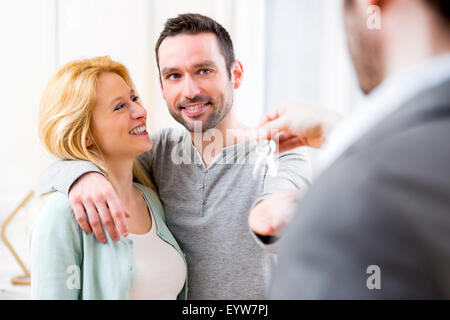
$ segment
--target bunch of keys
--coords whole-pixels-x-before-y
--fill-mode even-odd
[[[256,178],[264,174],[266,166],[268,167],[267,174],[271,176],[277,176],[277,167],[275,161],[274,155],[276,150],[276,143],[272,140],[265,140],[260,142],[256,148],[256,160],[253,171],[253,178]]]

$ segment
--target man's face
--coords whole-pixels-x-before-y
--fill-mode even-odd
[[[359,79],[360,86],[363,92],[367,94],[379,85],[383,81],[385,68],[381,47],[381,42],[382,30],[370,30],[367,26],[367,20],[369,17],[367,14],[367,9],[370,1],[350,0],[343,0],[343,10],[344,22],[349,50]]]
[[[163,96],[167,104],[170,114],[189,131],[194,132],[194,121],[201,122],[203,131],[216,127],[232,109],[233,99],[234,77],[229,78],[224,57],[220,51],[216,35],[212,33],[201,33],[195,35],[183,34],[166,38],[161,44],[159,51],[159,66],[161,73],[161,83]]]

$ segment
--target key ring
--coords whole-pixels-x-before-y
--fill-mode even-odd
[[[254,167],[253,172],[253,176],[255,179],[259,176],[263,175],[265,172],[266,164],[268,167],[267,175],[276,176],[277,172],[276,166],[275,164],[274,155],[276,151],[276,143],[272,140],[265,140],[260,142],[256,148],[257,158]]]

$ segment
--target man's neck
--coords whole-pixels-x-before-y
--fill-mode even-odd
[[[210,165],[219,153],[222,152],[223,148],[243,142],[249,139],[251,133],[251,129],[240,122],[236,117],[232,110],[215,128],[212,128],[204,132],[191,132],[191,138],[194,145],[200,153],[206,168]]]

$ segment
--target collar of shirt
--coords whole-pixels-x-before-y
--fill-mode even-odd
[[[179,141],[183,143],[184,149],[188,154],[194,153],[194,163],[201,167],[206,171],[213,167],[216,163],[223,164],[243,164],[250,160],[246,158],[248,153],[253,151],[257,144],[256,142],[248,139],[240,142],[223,147],[216,155],[207,168],[204,162],[202,155],[202,151],[209,152],[213,151],[207,146],[203,151],[198,149],[194,144],[192,140],[191,132],[183,128],[182,127],[178,133],[181,138]],[[217,135],[213,139],[218,139],[223,141],[228,138],[227,136],[223,137],[219,130],[211,131],[212,136],[202,137],[206,139],[210,142],[215,133]]]
[[[371,93],[360,101],[359,105],[355,112],[337,126],[324,145],[320,153],[318,160],[318,168],[317,173],[321,173],[327,168],[354,143],[366,133],[373,128],[385,118],[394,112],[405,103],[416,95],[445,81],[450,79],[450,52],[433,58],[397,73],[389,77],[384,81]]]

